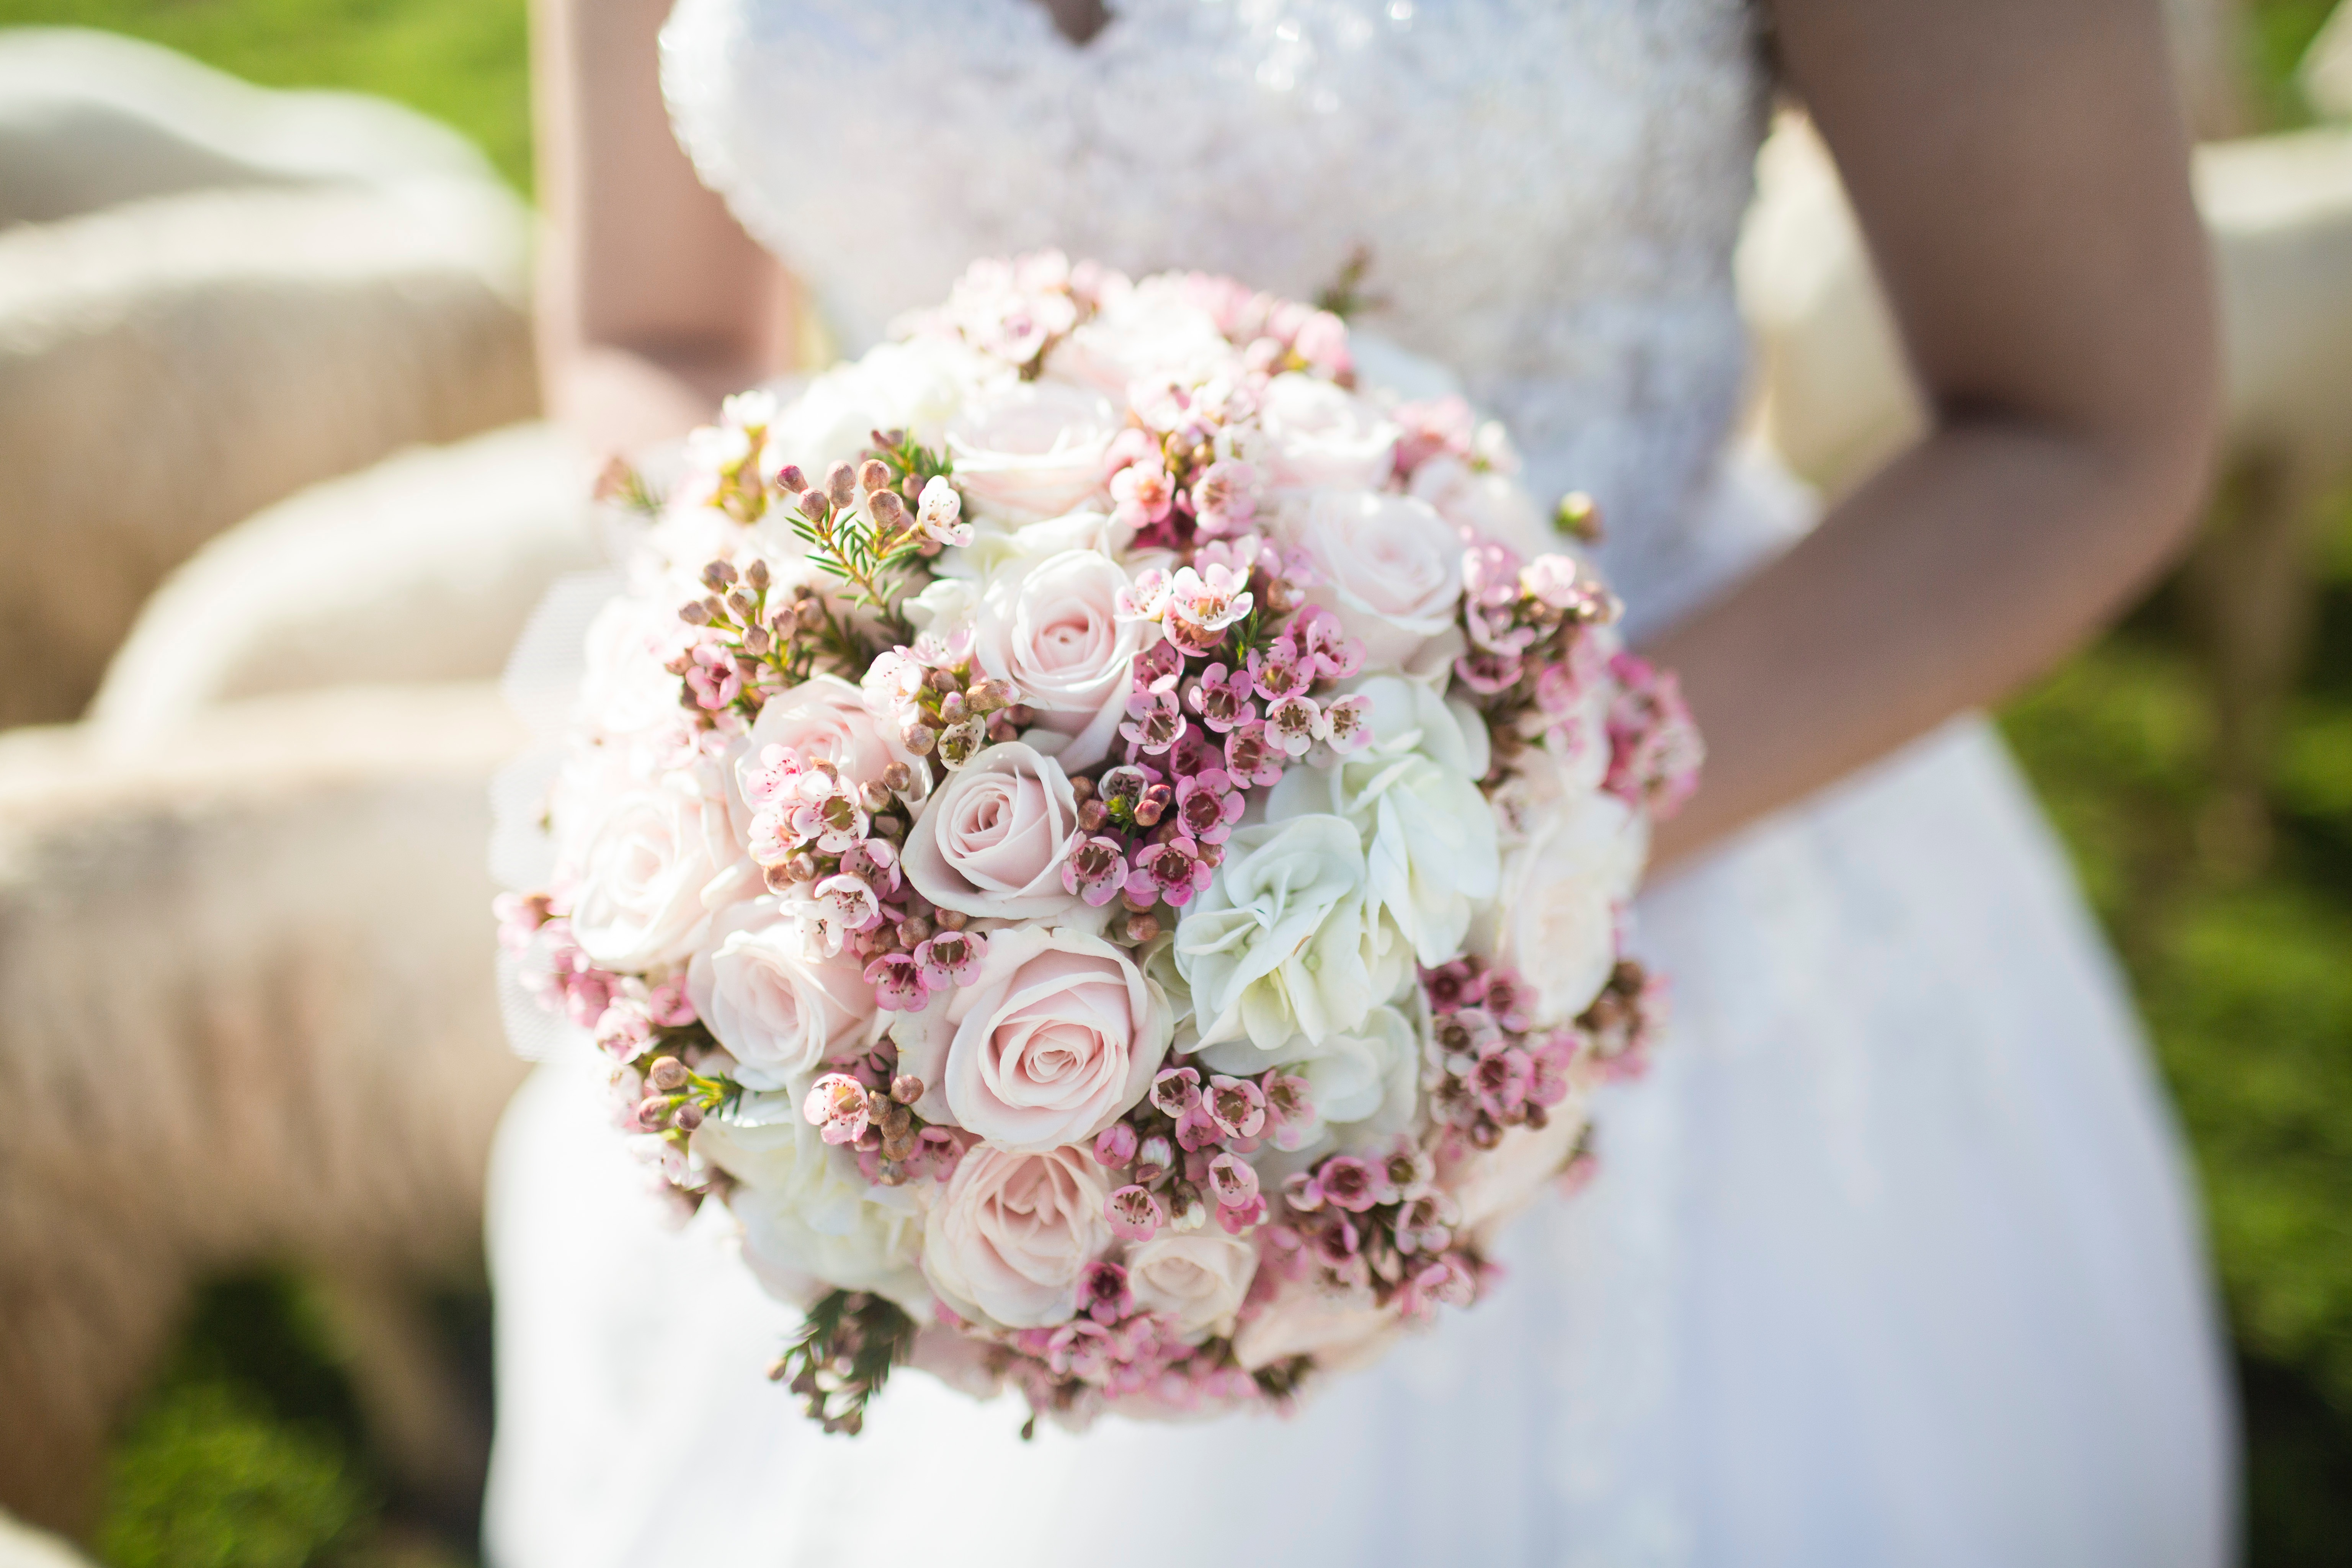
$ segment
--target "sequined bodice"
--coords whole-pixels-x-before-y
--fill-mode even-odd
[[[1596,494],[1620,537],[1665,546],[1735,410],[1744,360],[1728,265],[1763,115],[1764,86],[1747,0],[1113,0],[1111,23],[1084,47],[1069,43],[1034,0],[681,0],[664,37],[664,83],[683,142],[753,233],[814,289],[846,348],[863,347],[900,310],[938,299],[971,257],[1052,245],[1130,270],[1199,266],[1310,298],[1365,247],[1366,325],[1454,368],[1478,403],[1511,422],[1538,494],[1578,487]]]

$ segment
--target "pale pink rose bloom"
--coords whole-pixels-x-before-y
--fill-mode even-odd
[[[870,713],[860,688],[831,674],[820,674],[769,700],[752,726],[739,770],[747,776],[769,745],[780,745],[792,752],[803,766],[820,761],[831,762],[850,784],[877,780],[890,763],[903,757]]]
[[[1233,1337],[1235,1358],[1244,1369],[1254,1372],[1299,1354],[1312,1354],[1322,1371],[1341,1371],[1366,1364],[1383,1353],[1401,1329],[1397,1311],[1372,1306],[1368,1294],[1362,1300],[1330,1297],[1310,1282],[1286,1282],[1275,1299],[1241,1323]]]
[[[1045,357],[1046,377],[1078,384],[1116,397],[1126,396],[1133,381],[1171,379],[1194,386],[1237,364],[1239,358],[1210,313],[1181,297],[1181,290],[1160,280],[1149,280],[1107,299],[1100,313],[1063,338]]]
[[[1139,1308],[1176,1319],[1177,1333],[1191,1342],[1230,1329],[1257,1267],[1257,1251],[1251,1242],[1204,1228],[1188,1233],[1165,1233],[1131,1249],[1127,1261],[1129,1287]]]
[[[982,395],[947,424],[946,443],[954,466],[954,481],[981,514],[1016,526],[1063,516],[1102,490],[1106,452],[1121,426],[1112,404],[1097,391],[1060,383],[1018,383]]]
[[[1173,1013],[1160,984],[1144,974],[1120,947],[1082,930],[1029,925],[993,931],[972,982],[937,995],[921,1013],[902,1017],[892,1028],[901,1048],[901,1068],[928,1086],[918,1110],[929,1120],[952,1121],[1007,1149],[1034,1152],[1089,1140],[1142,1099],[1166,1053],[1173,1030]]]
[[[1036,921],[1082,911],[1086,902],[1066,889],[1060,869],[1064,851],[1076,827],[1076,802],[1061,765],[1027,744],[1013,742],[990,746],[951,774],[929,801],[906,837],[902,863],[907,879],[932,903],[968,914]]]
[[[1259,419],[1266,437],[1265,464],[1271,483],[1277,488],[1326,488],[1350,490],[1372,489],[1389,479],[1400,430],[1370,404],[1326,380],[1291,372],[1273,377],[1265,389]]]
[[[1075,1316],[1079,1275],[1113,1240],[1104,1211],[1108,1186],[1087,1152],[1075,1147],[1024,1153],[982,1144],[965,1153],[927,1215],[921,1266],[935,1291],[961,1315],[1013,1329],[1052,1326]]]
[[[1458,531],[1424,501],[1391,494],[1326,492],[1316,495],[1297,527],[1297,542],[1307,553],[1320,580],[1307,590],[1307,598],[1334,611],[1348,635],[1362,642],[1367,667],[1405,668],[1428,641],[1454,627],[1463,589],[1463,548]]]
[[[731,784],[728,763],[706,759],[641,780],[618,764],[603,769],[602,788],[572,780],[559,818],[564,846],[560,873],[572,884],[572,938],[594,965],[630,973],[683,961],[702,942],[712,910],[756,895],[759,875],[745,848],[748,816]]]
[[[797,916],[782,910],[774,898],[764,898],[728,909],[716,919],[708,944],[691,959],[687,987],[697,1014],[740,1064],[734,1076],[750,1088],[771,1090],[786,1087],[786,1079],[814,1072],[828,1057],[872,1042],[877,1016],[873,989],[862,977],[862,961],[848,951],[829,958],[811,950]]]
[[[1577,1104],[1557,1107],[1542,1130],[1522,1126],[1507,1129],[1500,1142],[1490,1151],[1470,1151],[1456,1166],[1441,1173],[1439,1184],[1452,1195],[1460,1212],[1454,1229],[1457,1237],[1483,1245],[1537,1197],[1570,1161],[1587,1120]]]
[[[1030,564],[1009,566],[992,578],[981,600],[973,630],[973,653],[989,676],[1010,681],[1040,717],[1027,740],[1073,771],[1090,767],[1107,756],[1124,714],[1134,657],[1161,635],[1159,625],[1119,615],[1120,595],[1131,585],[1127,574],[1104,553],[1088,549],[1060,552]]]

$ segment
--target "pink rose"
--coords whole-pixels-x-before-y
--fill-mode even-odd
[[[1123,949],[1078,929],[1023,926],[993,931],[973,982],[936,995],[929,1007],[894,1026],[903,1068],[929,1086],[919,1108],[929,1119],[950,1121],[1007,1149],[1034,1152],[1089,1140],[1141,1099],[1164,1058],[1173,1029],[1173,1013],[1160,984],[1140,971]]]
[[[1334,611],[1349,635],[1363,641],[1368,667],[1405,668],[1426,642],[1455,626],[1463,587],[1463,546],[1458,531],[1424,501],[1390,494],[1323,492],[1315,497],[1299,529],[1297,542],[1307,553],[1320,579],[1307,595]]]
[[[1013,742],[988,747],[954,773],[929,801],[905,840],[902,867],[915,888],[934,903],[966,914],[1039,921],[1080,910],[1085,901],[1065,890],[1059,870],[1063,851],[1076,826],[1076,802],[1060,764],[1026,744]]]
[[[1062,516],[1103,489],[1106,450],[1121,424],[1110,402],[1097,392],[1058,382],[1018,383],[982,395],[947,425],[946,442],[954,465],[954,482],[981,515],[1016,526]]]
[[[739,1063],[735,1077],[757,1090],[783,1089],[788,1079],[813,1073],[829,1056],[869,1041],[877,1015],[873,989],[862,977],[863,961],[848,951],[830,959],[812,950],[798,917],[780,910],[776,899],[765,898],[725,910],[714,926],[707,947],[694,956],[688,973],[688,991],[698,1015]]]
[[[852,784],[878,780],[885,767],[901,757],[870,714],[860,689],[837,677],[821,673],[770,700],[757,715],[738,770],[747,777],[769,745],[780,745],[793,752],[804,765],[821,760],[833,763]]]
[[[1186,1233],[1165,1233],[1132,1249],[1127,1260],[1128,1285],[1139,1308],[1176,1319],[1178,1334],[1192,1342],[1215,1332],[1228,1332],[1256,1269],[1257,1251],[1253,1243],[1206,1229]]]
[[[1106,757],[1125,712],[1134,657],[1160,635],[1158,624],[1120,617],[1118,601],[1130,579],[1108,556],[1092,548],[1064,551],[1035,561],[1010,563],[990,579],[978,608],[973,635],[974,656],[990,676],[1010,681],[1038,715],[1038,731],[1026,737],[1071,770],[1087,769]]]
[[[1078,1279],[1087,1265],[1113,1240],[1104,1211],[1108,1190],[1104,1178],[1087,1152],[1070,1147],[1024,1154],[982,1144],[964,1155],[927,1215],[922,1258],[924,1272],[937,1293],[962,1315],[1014,1329],[1051,1326],[1075,1315]]]
[[[1266,465],[1272,484],[1279,488],[1330,488],[1349,490],[1373,489],[1388,479],[1401,431],[1371,405],[1326,380],[1295,372],[1275,376],[1265,387],[1259,420],[1267,438]]]

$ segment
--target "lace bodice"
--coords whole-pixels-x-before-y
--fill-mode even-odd
[[[1183,266],[1226,271],[1274,290],[1312,298],[1361,246],[1370,257],[1363,324],[1455,370],[1476,403],[1510,422],[1538,496],[1580,488],[1600,498],[1633,591],[1645,555],[1671,557],[1693,493],[1735,409],[1744,361],[1729,265],[1765,104],[1753,19],[1746,0],[1113,0],[1113,21],[1084,47],[1069,43],[1034,0],[681,0],[663,38],[664,83],[683,142],[751,230],[813,288],[846,349],[863,348],[901,310],[937,300],[970,258],[1052,245],[1133,271]]]

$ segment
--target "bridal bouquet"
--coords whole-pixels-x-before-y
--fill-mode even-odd
[[[758,1279],[808,1314],[776,1369],[829,1429],[854,1431],[890,1369],[912,1363],[974,1387],[1018,1386],[1037,1414],[1077,1423],[1105,1410],[1162,1415],[1286,1400],[1307,1375],[1366,1361],[1404,1327],[1481,1296],[1496,1226],[1553,1177],[1581,1169],[1590,1089],[1638,1066],[1659,1021],[1660,988],[1620,952],[1620,915],[1643,865],[1648,824],[1692,789],[1700,748],[1672,680],[1621,647],[1616,603],[1585,555],[1591,508],[1574,497],[1547,518],[1517,486],[1507,437],[1456,398],[1406,403],[1360,383],[1338,316],[1199,274],[1129,279],[1048,254],[973,266],[944,305],[783,405],[758,392],[731,399],[664,494],[618,470],[608,491],[644,513],[625,590],[594,622],[568,758],[545,805],[558,870],[546,890],[502,900],[503,938],[532,987],[611,1055],[615,1107],[683,1204],[724,1203]]]

